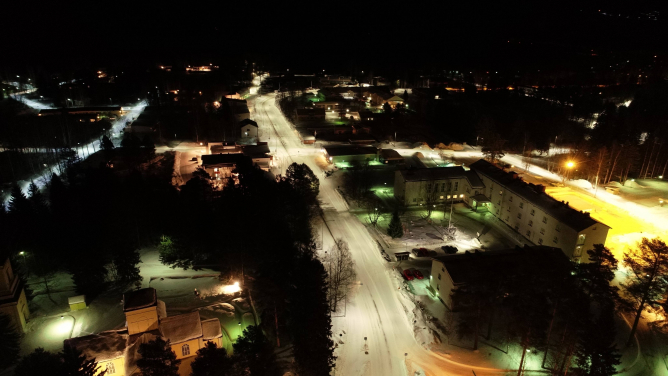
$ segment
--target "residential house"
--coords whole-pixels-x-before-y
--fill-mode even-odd
[[[249,119],[245,119],[239,122],[240,134],[240,142],[245,144],[252,143],[257,143],[259,139],[258,136],[258,124],[253,120]]]
[[[14,273],[8,257],[0,267],[0,314],[4,314],[8,316],[11,324],[17,332],[22,332],[26,330],[26,323],[30,316],[30,314],[28,306],[23,283],[19,276]]]
[[[105,370],[107,375],[122,376],[138,374],[138,368],[136,362],[141,356],[138,352],[141,344],[146,343],[160,337],[168,341],[177,358],[183,360],[180,366],[179,374],[190,374],[190,359],[196,356],[196,352],[211,342],[222,348],[222,329],[219,319],[201,320],[199,311],[168,317],[164,302],[158,300],[155,288],[146,288],[124,294],[123,307],[126,318],[126,327],[122,329],[109,331],[65,340],[64,345],[80,350],[89,359],[95,358],[101,371]]]

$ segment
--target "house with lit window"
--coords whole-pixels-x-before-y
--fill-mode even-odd
[[[8,316],[12,325],[13,325],[17,332],[21,332],[25,331],[26,323],[30,316],[23,282],[14,272],[8,257],[0,267],[0,314],[4,314]]]
[[[546,194],[544,186],[531,184],[523,181],[516,172],[507,172],[484,160],[480,160],[470,165],[471,170],[479,176],[483,184],[482,194],[489,199],[488,208],[490,212],[527,240],[528,244],[543,245],[559,248],[572,260],[580,262],[588,262],[587,250],[593,249],[594,244],[604,244],[610,227],[592,218],[588,212],[582,212],[571,208],[567,202],[557,200]]]
[[[238,125],[240,133],[240,138],[237,143],[246,144],[255,144],[259,141],[258,124],[253,120],[249,119],[245,119],[240,121]]]
[[[123,307],[126,318],[126,328],[65,340],[64,345],[80,350],[89,359],[95,358],[101,371],[106,371],[106,375],[128,376],[140,373],[136,361],[142,356],[138,353],[140,345],[160,337],[168,341],[177,358],[182,360],[178,370],[180,374],[189,374],[191,358],[195,357],[198,350],[206,346],[209,341],[222,348],[222,328],[218,319],[201,320],[199,311],[173,316],[167,316],[165,303],[159,300],[154,288],[146,288],[124,294]]]

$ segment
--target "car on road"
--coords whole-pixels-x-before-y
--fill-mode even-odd
[[[390,256],[384,251],[382,251],[382,256],[386,261],[390,262],[391,260]]]
[[[402,274],[405,279],[409,281],[412,281],[414,278],[410,270],[409,269],[405,269]]]
[[[423,274],[418,270],[414,268],[410,269],[410,270],[413,276],[418,279],[421,280],[424,278]]]

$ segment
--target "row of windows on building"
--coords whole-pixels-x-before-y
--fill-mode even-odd
[[[457,195],[444,195],[440,196],[440,200],[446,199],[450,200],[449,199],[463,198],[464,196],[464,194],[460,194],[459,196]],[[420,197],[421,198],[413,198],[413,202],[420,202],[424,201],[424,199]]]
[[[115,374],[116,372],[113,362],[111,362],[106,364],[106,374]],[[188,344],[184,344],[182,347],[182,355],[185,356],[190,355],[190,348]]]
[[[440,184],[440,192],[445,192],[446,190],[446,183],[447,185],[447,191],[458,191],[459,182],[454,182],[454,188],[451,182],[444,183],[446,182]],[[436,192],[437,192],[439,187],[439,183],[435,183],[433,187],[435,193]],[[428,183],[427,186],[427,192],[431,191],[432,187],[432,183]]]

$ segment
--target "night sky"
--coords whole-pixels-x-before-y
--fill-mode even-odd
[[[517,69],[560,64],[592,51],[601,54],[665,54],[668,49],[668,37],[665,7],[658,2],[622,1],[553,2],[534,1],[511,5],[501,2],[460,5],[441,1],[437,7],[420,2],[377,2],[367,5],[351,2],[275,2],[222,1],[209,5],[200,2],[108,3],[85,2],[63,6],[61,2],[25,2],[13,2],[2,20],[4,33],[0,46],[5,56],[1,64],[15,67],[48,65],[85,67],[124,65],[140,62],[152,63],[197,62],[248,59],[277,68],[291,67],[295,70],[340,69],[381,66],[385,69],[427,68],[444,65],[486,69]],[[642,15],[659,10],[658,20]]]

